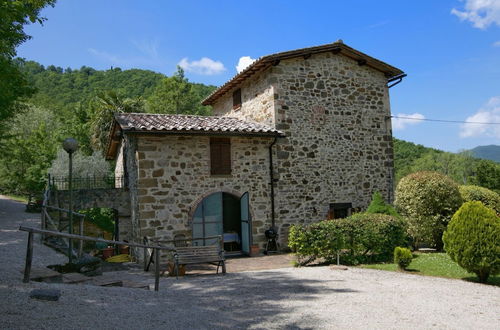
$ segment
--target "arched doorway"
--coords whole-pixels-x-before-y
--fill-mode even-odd
[[[217,240],[208,238],[214,236],[223,235],[224,239],[224,248],[230,252],[248,254],[250,253],[251,237],[251,225],[249,207],[249,197],[247,192],[240,197],[224,192],[216,192],[204,198],[197,206],[193,215],[192,230],[193,244],[198,245],[209,245],[214,244]]]

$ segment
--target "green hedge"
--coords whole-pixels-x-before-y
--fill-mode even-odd
[[[304,265],[322,257],[326,262],[333,262],[336,258],[337,252],[341,253],[342,264],[356,264],[366,262],[387,261],[392,259],[393,251],[396,246],[403,246],[407,244],[407,221],[392,216],[380,214],[368,214],[357,214],[345,219],[327,220],[306,226],[300,225],[291,226],[289,237],[289,246],[297,255],[299,259],[299,264]]]

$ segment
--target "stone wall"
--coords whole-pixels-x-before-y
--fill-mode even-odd
[[[273,96],[274,97],[273,87],[270,80],[262,74],[245,82],[241,88],[242,100],[242,106],[238,109],[233,109],[233,103],[232,92],[226,94],[217,102],[217,106],[213,108],[213,114],[219,116],[229,116],[251,121],[263,123],[274,127],[275,116]]]
[[[380,191],[389,202],[393,200],[393,156],[389,98],[384,74],[367,66],[359,66],[357,62],[344,56],[330,53],[312,55],[308,60],[301,57],[282,61],[276,66],[259,75],[255,80],[268,83],[273,92],[275,127],[286,133],[286,138],[280,138],[274,149],[277,184],[275,190],[277,223],[280,227],[280,238],[285,244],[289,225],[296,223],[308,223],[325,219],[330,203],[351,202],[353,207],[366,208],[374,191]],[[255,120],[257,115],[228,111],[226,96],[214,105],[214,112]],[[259,111],[258,107],[252,107],[252,111]]]
[[[273,139],[267,138],[231,137],[232,175],[216,176],[210,175],[210,141],[208,136],[174,136],[168,135],[153,137],[141,136],[137,138],[137,164],[138,171],[137,188],[139,236],[164,240],[171,240],[182,236],[191,237],[191,217],[196,207],[203,197],[215,192],[227,192],[239,196],[248,190],[250,198],[250,210],[253,220],[253,242],[263,248],[265,243],[264,231],[270,226],[269,170],[268,147]]]
[[[73,191],[73,208],[75,211],[92,208],[111,208],[117,210],[118,214],[120,232],[119,234],[120,240],[126,240],[130,241],[134,239],[132,232],[130,195],[128,189],[80,189]],[[59,191],[51,191],[50,199],[52,206],[55,202],[59,208],[69,209],[69,192],[65,190]]]

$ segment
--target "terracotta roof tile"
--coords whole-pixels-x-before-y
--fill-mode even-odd
[[[250,122],[231,117],[204,116],[184,115],[158,114],[136,113],[125,113],[115,115],[116,121],[124,132],[164,133],[174,133],[211,134],[215,133],[220,134],[235,135],[284,136],[282,132],[271,127],[258,123]]]

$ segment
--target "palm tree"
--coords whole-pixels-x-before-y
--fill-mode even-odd
[[[94,147],[98,150],[104,151],[107,145],[111,128],[113,123],[114,115],[117,113],[121,113],[144,112],[144,102],[141,97],[133,99],[129,98],[124,98],[114,91],[108,91],[104,92],[99,92],[96,96],[91,105],[91,117],[90,121],[91,135],[91,141]]]

